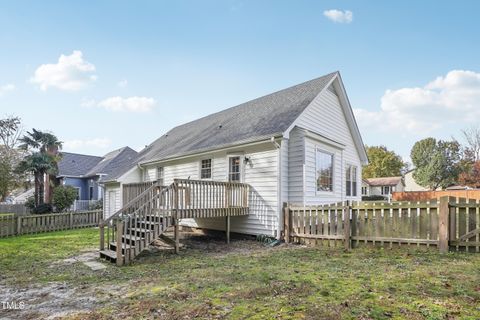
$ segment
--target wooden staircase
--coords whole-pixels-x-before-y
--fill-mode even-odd
[[[118,265],[127,264],[137,256],[153,242],[158,239],[167,229],[174,224],[170,207],[172,186],[167,187],[163,187],[157,184],[153,184],[138,196],[128,203],[121,209],[100,224],[100,258],[107,260]]]
[[[250,188],[247,184],[232,182],[205,181],[182,179],[176,179],[170,186],[162,186],[155,182],[148,186],[141,184],[147,189],[134,194],[138,194],[118,211],[99,224],[100,232],[100,257],[120,266],[129,263],[153,242],[161,237],[169,227],[174,227],[174,244],[175,252],[179,253],[179,219],[194,218],[215,218],[226,217],[227,242],[229,240],[230,224],[230,217],[248,215],[249,211],[248,198]]]

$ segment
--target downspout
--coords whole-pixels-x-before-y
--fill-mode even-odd
[[[275,137],[272,136],[270,140],[274,146],[277,150],[277,178],[277,206],[279,214],[278,215],[279,219],[278,220],[277,233],[276,237],[279,241],[281,238],[281,232],[283,217],[282,203],[281,194],[282,196],[281,187],[281,178],[282,180],[281,173],[281,148],[280,144],[275,141]]]
[[[344,189],[343,184],[346,180],[344,177],[344,151],[342,148],[341,153],[341,173],[340,177],[341,195],[341,202],[345,201],[344,200]],[[345,187],[346,189],[346,186]]]

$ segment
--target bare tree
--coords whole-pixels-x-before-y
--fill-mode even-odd
[[[21,160],[23,153],[19,148],[20,138],[23,132],[20,118],[13,116],[8,116],[3,119],[0,119],[0,201],[4,201],[11,190],[19,186],[23,178],[21,174],[16,173],[14,169]]]
[[[477,126],[471,126],[470,128],[462,130],[462,133],[466,143],[466,153],[471,157],[473,162],[480,160],[480,125],[475,125]]]

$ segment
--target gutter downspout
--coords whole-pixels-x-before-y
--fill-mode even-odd
[[[282,193],[281,190],[281,178],[282,180],[281,173],[281,145],[275,141],[275,137],[272,136],[270,140],[274,146],[277,150],[277,165],[278,163],[277,172],[277,206],[279,214],[278,215],[279,219],[278,220],[277,232],[276,236],[277,240],[281,240],[281,231],[283,218],[282,201],[281,197]]]

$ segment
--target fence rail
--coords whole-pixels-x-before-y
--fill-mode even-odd
[[[442,197],[439,201],[415,202],[375,203],[364,202],[352,203],[347,202],[321,206],[303,207],[290,206],[285,208],[285,226],[284,231],[285,241],[320,244],[331,246],[344,245],[346,249],[364,244],[370,244],[383,247],[389,247],[406,245],[411,246],[436,246],[442,253],[451,250],[473,252],[480,252],[480,200],[448,197]]]
[[[23,204],[0,204],[0,213],[5,213],[22,214],[24,215],[29,213],[29,209]]]
[[[19,235],[45,232],[72,229],[97,226],[102,217],[102,210],[95,210],[91,211],[77,212],[60,213],[40,215],[30,215],[26,216],[14,215],[0,216],[0,237],[16,236]]]

